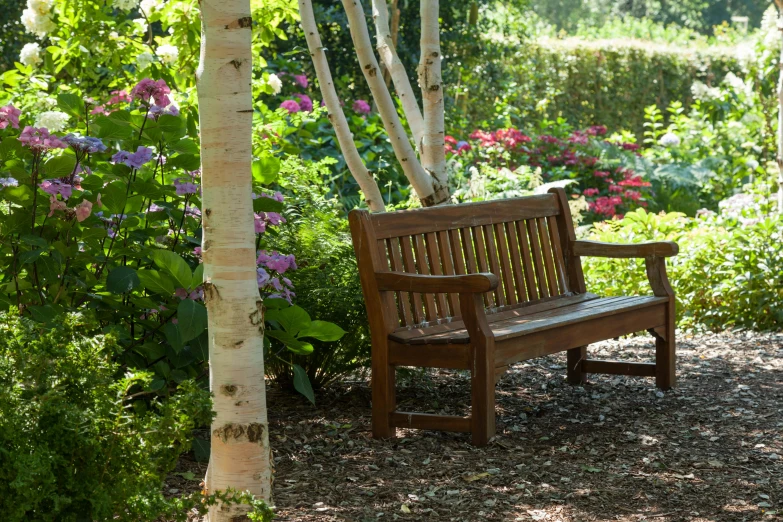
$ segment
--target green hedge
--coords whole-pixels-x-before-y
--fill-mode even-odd
[[[553,120],[561,116],[577,129],[600,124],[614,131],[629,129],[641,137],[644,127],[644,108],[655,103],[663,110],[671,101],[681,100],[687,109],[692,100],[691,85],[697,80],[713,85],[720,82],[728,72],[739,72],[741,67],[733,47],[714,47],[691,49],[632,40],[607,40],[597,41],[548,39],[530,43],[522,43],[514,53],[504,56],[502,64],[488,64],[467,83],[469,103],[457,103],[467,111],[467,121],[489,125],[508,124],[529,129],[535,127],[543,116]],[[498,65],[503,69],[501,74],[495,69]]]

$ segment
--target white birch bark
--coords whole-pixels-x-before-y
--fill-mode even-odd
[[[432,206],[448,200],[448,190],[446,186],[446,198],[442,198],[442,191],[436,192],[432,177],[422,167],[410,143],[409,138],[400,121],[393,101],[380,72],[379,65],[375,56],[365,18],[363,7],[360,0],[342,0],[347,17],[353,42],[360,66],[376,103],[385,128],[390,138],[395,155],[411,185],[419,197],[423,206]]]
[[[251,194],[252,71],[250,0],[201,0],[202,32],[200,63],[196,74],[200,119],[202,176],[203,252],[205,300],[208,311],[210,382],[216,415],[211,428],[211,457],[206,479],[206,488],[210,492],[232,488],[249,492],[270,501],[272,468],[270,460],[263,357],[263,309],[257,286],[254,223]],[[247,506],[219,506],[210,509],[207,520],[211,522],[228,522],[247,513]]]
[[[385,212],[385,206],[378,186],[361,159],[337,95],[324,49],[315,19],[311,0],[299,0],[299,6],[300,16],[308,47],[313,62],[321,93],[329,114],[329,119],[335,130],[338,141],[349,170],[363,192],[369,209],[373,212]]]
[[[424,122],[421,111],[416,100],[407,72],[398,56],[389,23],[389,15],[386,0],[372,0],[373,16],[376,28],[376,48],[380,57],[391,76],[395,89],[400,100],[416,147],[420,150],[424,129]]]
[[[434,181],[436,204],[448,201],[449,196],[445,157],[445,141],[444,96],[441,71],[441,56],[439,40],[439,0],[421,0],[420,6],[421,26],[421,36],[420,45],[421,53],[418,71],[419,84],[422,92],[424,131],[420,148],[422,166],[432,177]]]

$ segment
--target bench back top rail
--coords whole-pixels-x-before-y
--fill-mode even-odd
[[[492,312],[518,307],[537,300],[584,292],[584,282],[578,277],[572,260],[568,258],[569,241],[574,239],[573,225],[564,192],[560,188],[543,195],[475,203],[434,207],[398,212],[370,214],[365,211],[352,211],[350,217],[354,243],[364,242],[375,251],[368,255],[369,249],[356,248],[363,282],[373,277],[375,272],[392,271],[431,275],[446,275],[491,272],[498,276],[500,283],[496,289],[484,295],[485,307]],[[392,309],[382,313],[386,321],[397,322],[386,326],[390,330],[446,322],[456,319],[460,314],[458,295],[405,292],[396,292],[379,300],[372,300]]]

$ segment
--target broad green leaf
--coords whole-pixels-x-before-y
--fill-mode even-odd
[[[190,341],[189,344],[193,350],[193,354],[197,360],[202,361],[208,361],[209,357],[209,351],[208,346],[209,340],[207,330],[200,335],[196,338]]]
[[[310,325],[302,329],[297,336],[298,338],[307,337],[311,337],[323,341],[337,341],[346,333],[342,328],[335,324],[327,321],[315,320],[310,323]]]
[[[265,185],[273,183],[276,180],[280,170],[281,164],[280,159],[268,153],[264,153],[259,159],[253,161],[252,168],[253,179],[257,182]]]
[[[180,168],[189,171],[197,170],[200,166],[200,157],[196,154],[179,154],[167,160],[166,167],[168,169],[173,169]]]
[[[81,97],[72,93],[61,93],[57,95],[57,103],[58,107],[68,114],[72,116],[80,117],[84,115],[84,103]]]
[[[178,325],[181,337],[181,341],[185,343],[199,336],[207,328],[207,310],[202,304],[190,299],[184,299],[178,304],[177,313]]]
[[[163,114],[158,117],[157,124],[162,132],[176,134],[185,132],[185,120],[181,117],[168,114]]]
[[[283,327],[285,331],[295,337],[299,331],[309,326],[312,321],[305,310],[298,306],[294,305],[287,308],[281,309],[269,309],[266,313],[265,320],[278,322]]]
[[[314,351],[312,344],[304,342],[295,338],[294,336],[282,330],[267,329],[264,334],[281,342],[291,351],[296,354],[303,355],[308,355]]]
[[[90,175],[83,179],[80,184],[82,188],[91,191],[100,192],[104,184],[104,180],[100,176],[96,175]]]
[[[36,250],[21,252],[18,256],[19,261],[21,265],[32,263],[36,261],[45,251],[42,249],[36,249]]]
[[[20,239],[23,243],[33,246],[37,246],[41,248],[45,248],[49,245],[46,240],[36,235],[27,234],[21,236]]]
[[[191,285],[190,290],[194,289],[202,284],[203,280],[204,264],[200,263],[193,272]]]
[[[264,197],[260,197],[253,200],[253,208],[255,212],[282,212],[284,208],[284,204],[271,198]]]
[[[183,343],[181,339],[180,331],[177,324],[172,323],[168,322],[162,329],[165,336],[167,340],[175,352],[179,352],[183,347]]]
[[[205,463],[210,461],[211,448],[210,441],[196,437],[193,440],[192,446],[193,448],[195,461]]]
[[[150,269],[141,269],[136,273],[145,289],[153,293],[156,293],[168,298],[174,294],[175,288],[169,276],[156,270]]]
[[[294,364],[293,369],[294,376],[293,380],[294,388],[303,395],[315,406],[315,399],[313,389],[305,370],[298,365]]]
[[[30,311],[30,312],[34,321],[41,323],[51,323],[57,316],[57,311],[49,304],[41,306],[38,305],[30,306],[26,309]]]
[[[133,268],[125,266],[121,266],[113,269],[108,274],[106,282],[107,289],[114,294],[121,294],[129,292],[141,285],[141,282],[137,273]]]
[[[190,288],[192,280],[192,273],[190,268],[183,258],[177,254],[173,252],[165,250],[156,250],[152,252],[152,259],[157,266],[171,275],[179,286],[186,289]]]
[[[288,301],[282,298],[264,298],[263,303],[267,311],[272,310],[277,310],[290,307],[292,305]]]
[[[45,162],[42,169],[43,177],[48,178],[60,178],[70,176],[74,171],[76,164],[76,158],[66,154],[51,158]]]
[[[127,139],[133,137],[134,129],[128,125],[123,124],[114,119],[103,116],[99,116],[95,121],[92,128],[97,127],[96,136],[103,139],[119,140],[120,139]]]
[[[101,189],[101,200],[105,214],[121,214],[125,208],[126,202],[127,185],[121,181],[113,181]]]
[[[199,147],[194,140],[189,138],[185,138],[180,140],[169,145],[169,148],[174,151],[183,154],[199,154]]]

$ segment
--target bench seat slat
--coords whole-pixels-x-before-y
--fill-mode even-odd
[[[519,313],[516,317],[499,319],[489,315],[488,320],[496,342],[512,338],[604,317],[639,309],[668,303],[668,297],[613,297],[611,298],[595,298],[552,307],[534,312],[523,308],[510,311]],[[400,331],[390,334],[390,339],[400,343],[409,344],[466,344],[470,342],[469,335],[463,326],[438,325],[429,328],[404,332]],[[558,303],[568,297],[547,302]],[[417,332],[418,335],[403,335],[409,332]]]

